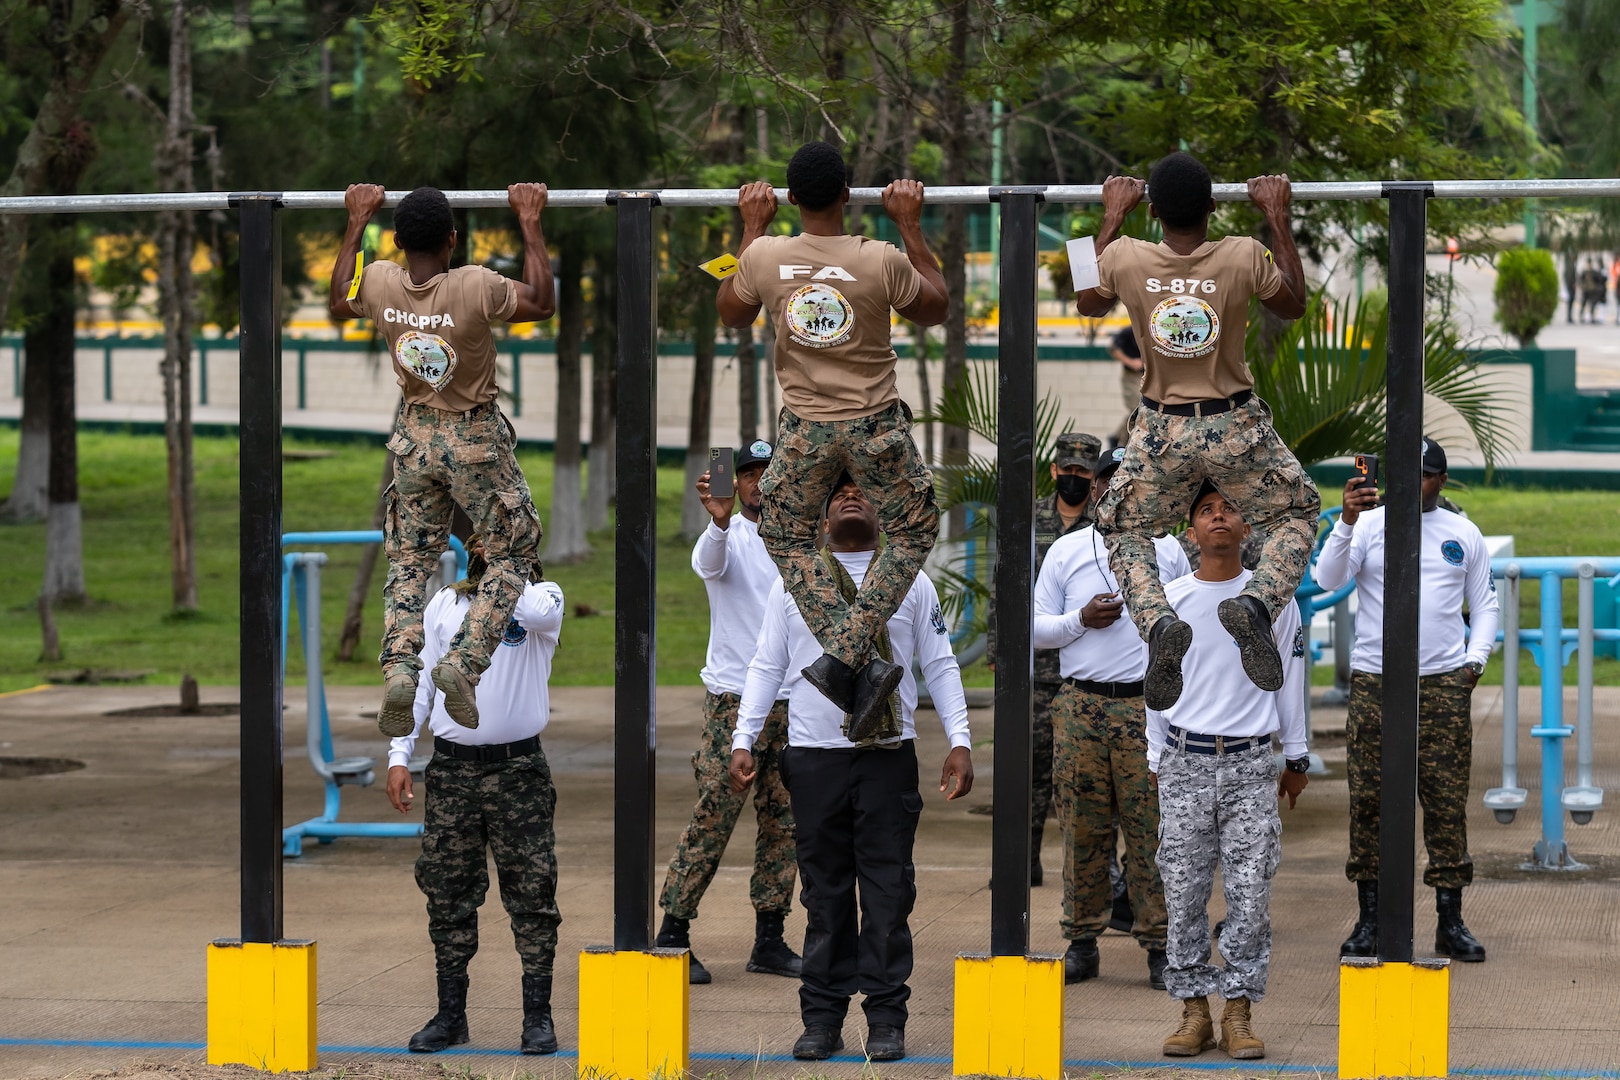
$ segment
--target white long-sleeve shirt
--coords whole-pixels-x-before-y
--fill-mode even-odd
[[[1036,583],[1034,594],[1033,645],[1040,649],[1059,648],[1060,670],[1064,677],[1101,682],[1136,682],[1144,677],[1148,651],[1126,608],[1121,609],[1121,617],[1107,628],[1086,628],[1081,621],[1081,611],[1096,595],[1117,592],[1119,587],[1110,569],[1105,544],[1094,525],[1059,538],[1049,550]],[[1191,572],[1185,553],[1176,539],[1167,536],[1154,539],[1160,578],[1167,583]]]
[[[807,748],[848,748],[854,746],[842,733],[844,713],[818,690],[804,682],[801,671],[822,655],[823,649],[805,623],[794,601],[778,580],[767,599],[763,625],[742,696],[732,747],[751,751],[775,699],[788,692],[788,745]],[[917,688],[910,663],[914,657],[921,668],[951,747],[970,747],[966,698],[937,593],[927,574],[919,573],[906,597],[888,624],[894,660],[905,669],[900,684],[902,739],[915,739],[914,711],[917,703]],[[875,553],[869,551],[834,554],[859,587]]]
[[[548,681],[564,615],[564,597],[559,584],[544,581],[527,585],[518,600],[507,629],[476,689],[480,723],[474,730],[459,725],[445,712],[443,698],[428,676],[460,628],[472,601],[449,588],[442,589],[428,604],[424,612],[423,668],[414,705],[416,726],[410,734],[391,740],[389,766],[408,766],[425,721],[432,734],[460,744],[485,745],[515,742],[539,734],[549,721]]]
[[[1465,517],[1441,507],[1421,514],[1419,674],[1430,675],[1453,671],[1470,661],[1486,662],[1492,651],[1499,626],[1499,606],[1486,543],[1480,529]],[[1350,664],[1354,670],[1382,674],[1386,517],[1384,506],[1362,512],[1353,526],[1338,521],[1324,545],[1315,568],[1315,578],[1322,587],[1335,590],[1354,578],[1357,585],[1356,635]],[[1470,611],[1471,629],[1462,619],[1465,598]]]
[[[705,583],[710,609],[710,631],[705,664],[699,675],[711,694],[741,694],[757,644],[769,591],[780,579],[779,569],[766,551],[757,524],[736,513],[723,531],[712,520],[694,545],[691,568]]]
[[[1289,602],[1275,622],[1273,635],[1282,659],[1284,682],[1279,691],[1262,691],[1244,672],[1236,642],[1218,620],[1219,602],[1240,593],[1253,574],[1246,570],[1227,581],[1206,581],[1191,573],[1167,584],[1166,596],[1179,617],[1192,627],[1192,644],[1183,662],[1184,691],[1175,705],[1165,711],[1147,709],[1148,764],[1155,773],[1172,725],[1191,732],[1237,738],[1280,732],[1285,758],[1294,759],[1307,754],[1304,696],[1307,673],[1306,644],[1297,605]]]

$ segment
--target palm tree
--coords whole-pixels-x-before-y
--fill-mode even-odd
[[[1360,302],[1313,295],[1304,316],[1286,327],[1269,360],[1257,356],[1260,319],[1250,319],[1248,346],[1256,393],[1270,405],[1277,433],[1304,466],[1361,452],[1383,453],[1385,444],[1388,315],[1387,304],[1373,293]],[[989,600],[997,484],[994,457],[974,454],[964,466],[938,468],[936,490],[942,511],[964,506],[974,510],[975,525],[963,535],[937,547],[933,573],[947,611],[953,618],[969,617],[982,630]],[[1457,413],[1480,448],[1488,477],[1508,445],[1507,421],[1514,410],[1496,395],[1494,383],[1475,357],[1458,344],[1449,327],[1439,324],[1426,331],[1424,393]],[[960,425],[992,443],[996,442],[996,391],[994,371],[987,365],[974,368],[923,420]],[[1061,405],[1048,393],[1037,409],[1036,498],[1050,493],[1049,452]]]

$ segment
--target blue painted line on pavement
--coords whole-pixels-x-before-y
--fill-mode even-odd
[[[119,1040],[33,1039],[0,1037],[0,1047],[205,1050],[205,1042]],[[1453,1075],[1480,1077],[1549,1077],[1561,1080],[1620,1080],[1620,1071],[1529,1068],[1467,1068],[1453,1069]],[[1090,1059],[1066,1059],[1063,1064],[1070,1067],[1145,1070],[1172,1069],[1204,1071],[1229,1071],[1235,1066],[1227,1061],[1179,1062]],[[794,1064],[799,1062],[789,1054],[757,1054],[737,1052],[691,1052],[692,1060],[709,1061],[747,1060],[773,1064]],[[319,1053],[393,1055],[408,1053],[401,1046],[319,1045]],[[523,1056],[516,1049],[484,1049],[462,1046],[439,1051],[437,1056]],[[1264,1067],[1264,1072],[1271,1074],[1298,1073],[1332,1073],[1335,1065],[1276,1064]],[[950,1064],[953,1058],[912,1055],[904,1059],[908,1064]],[[866,1058],[856,1055],[836,1055],[826,1060],[831,1063],[866,1064]],[[577,1057],[577,1051],[563,1050],[550,1057],[569,1059]]]

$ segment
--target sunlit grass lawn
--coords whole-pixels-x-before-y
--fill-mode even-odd
[[[35,685],[49,673],[74,669],[149,670],[148,682],[176,683],[188,672],[207,684],[234,684],[238,673],[237,518],[237,442],[226,438],[197,439],[200,612],[184,619],[170,616],[163,441],[157,436],[86,431],[79,436],[89,607],[57,613],[64,661],[40,664],[40,633],[34,605],[44,567],[44,525],[0,526],[9,573],[0,578],[0,692]],[[1559,493],[1481,488],[1455,496],[1486,533],[1514,533],[1519,555],[1620,554],[1620,492]],[[286,461],[283,527],[287,532],[369,528],[384,451],[373,445],[288,442],[289,449],[315,449],[331,456]],[[703,587],[689,569],[689,546],[676,536],[683,483],[679,469],[660,469],[657,619],[658,682],[694,685],[703,662],[709,614]],[[547,575],[562,585],[571,608],[582,604],[602,614],[568,618],[553,680],[560,685],[610,685],[613,680],[613,531],[593,535],[594,557],[573,566],[548,565]],[[382,565],[375,574],[356,660],[342,664],[332,657],[360,549],[338,546],[323,571],[323,630],[329,682],[355,684],[378,683],[375,656],[380,633]],[[550,519],[551,461],[545,453],[519,455],[544,519]],[[16,428],[0,428],[0,497],[10,489],[18,441]],[[1539,626],[1539,587],[1529,582],[1522,591],[1523,626]],[[294,636],[287,658],[288,682],[302,682],[302,655]],[[1620,662],[1599,660],[1598,681],[1620,684]],[[981,662],[965,672],[970,685],[990,685],[991,677]],[[1566,623],[1575,619],[1574,583],[1566,585]],[[1499,682],[1499,659],[1485,678]],[[1524,678],[1535,680],[1535,668],[1526,659]],[[1329,489],[1323,497],[1336,504],[1339,492]]]

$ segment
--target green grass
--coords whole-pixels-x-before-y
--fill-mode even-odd
[[[75,669],[152,670],[148,682],[177,683],[188,672],[205,684],[234,684],[238,679],[237,516],[237,442],[223,437],[197,439],[199,613],[182,619],[170,615],[163,441],[160,437],[85,431],[79,439],[89,606],[57,612],[64,661],[39,664],[40,634],[34,606],[44,566],[44,526],[0,526],[10,573],[0,579],[0,692],[36,685],[50,672]],[[1620,554],[1620,492],[1559,493],[1491,488],[1458,492],[1457,499],[1486,533],[1514,533],[1519,555]],[[679,469],[660,469],[657,617],[658,682],[694,685],[703,662],[709,615],[703,587],[689,569],[690,546],[676,537],[683,483]],[[284,531],[354,529],[369,527],[384,452],[369,444],[289,443],[288,448],[326,450],[331,456],[285,462]],[[580,564],[547,566],[547,575],[562,585],[571,608],[582,604],[602,614],[568,618],[553,678],[557,685],[607,685],[613,682],[613,531],[593,534],[594,555]],[[328,682],[369,685],[380,681],[375,658],[380,631],[382,566],[373,580],[358,659],[345,664],[331,658],[360,549],[334,546],[323,572],[323,626]],[[549,519],[552,462],[547,454],[523,453],[520,458],[544,518]],[[0,427],[0,498],[10,491],[19,433]],[[1522,626],[1539,626],[1539,584],[1530,581],[1521,591]],[[1620,684],[1620,661],[1600,657],[1596,672],[1600,684]],[[294,636],[287,660],[289,683],[303,682],[302,656]],[[993,679],[981,663],[965,673],[968,685],[990,685]],[[1565,624],[1575,623],[1575,584],[1565,584]],[[1486,681],[1500,681],[1500,658],[1487,670]],[[1528,657],[1522,670],[1527,683],[1538,677]]]

